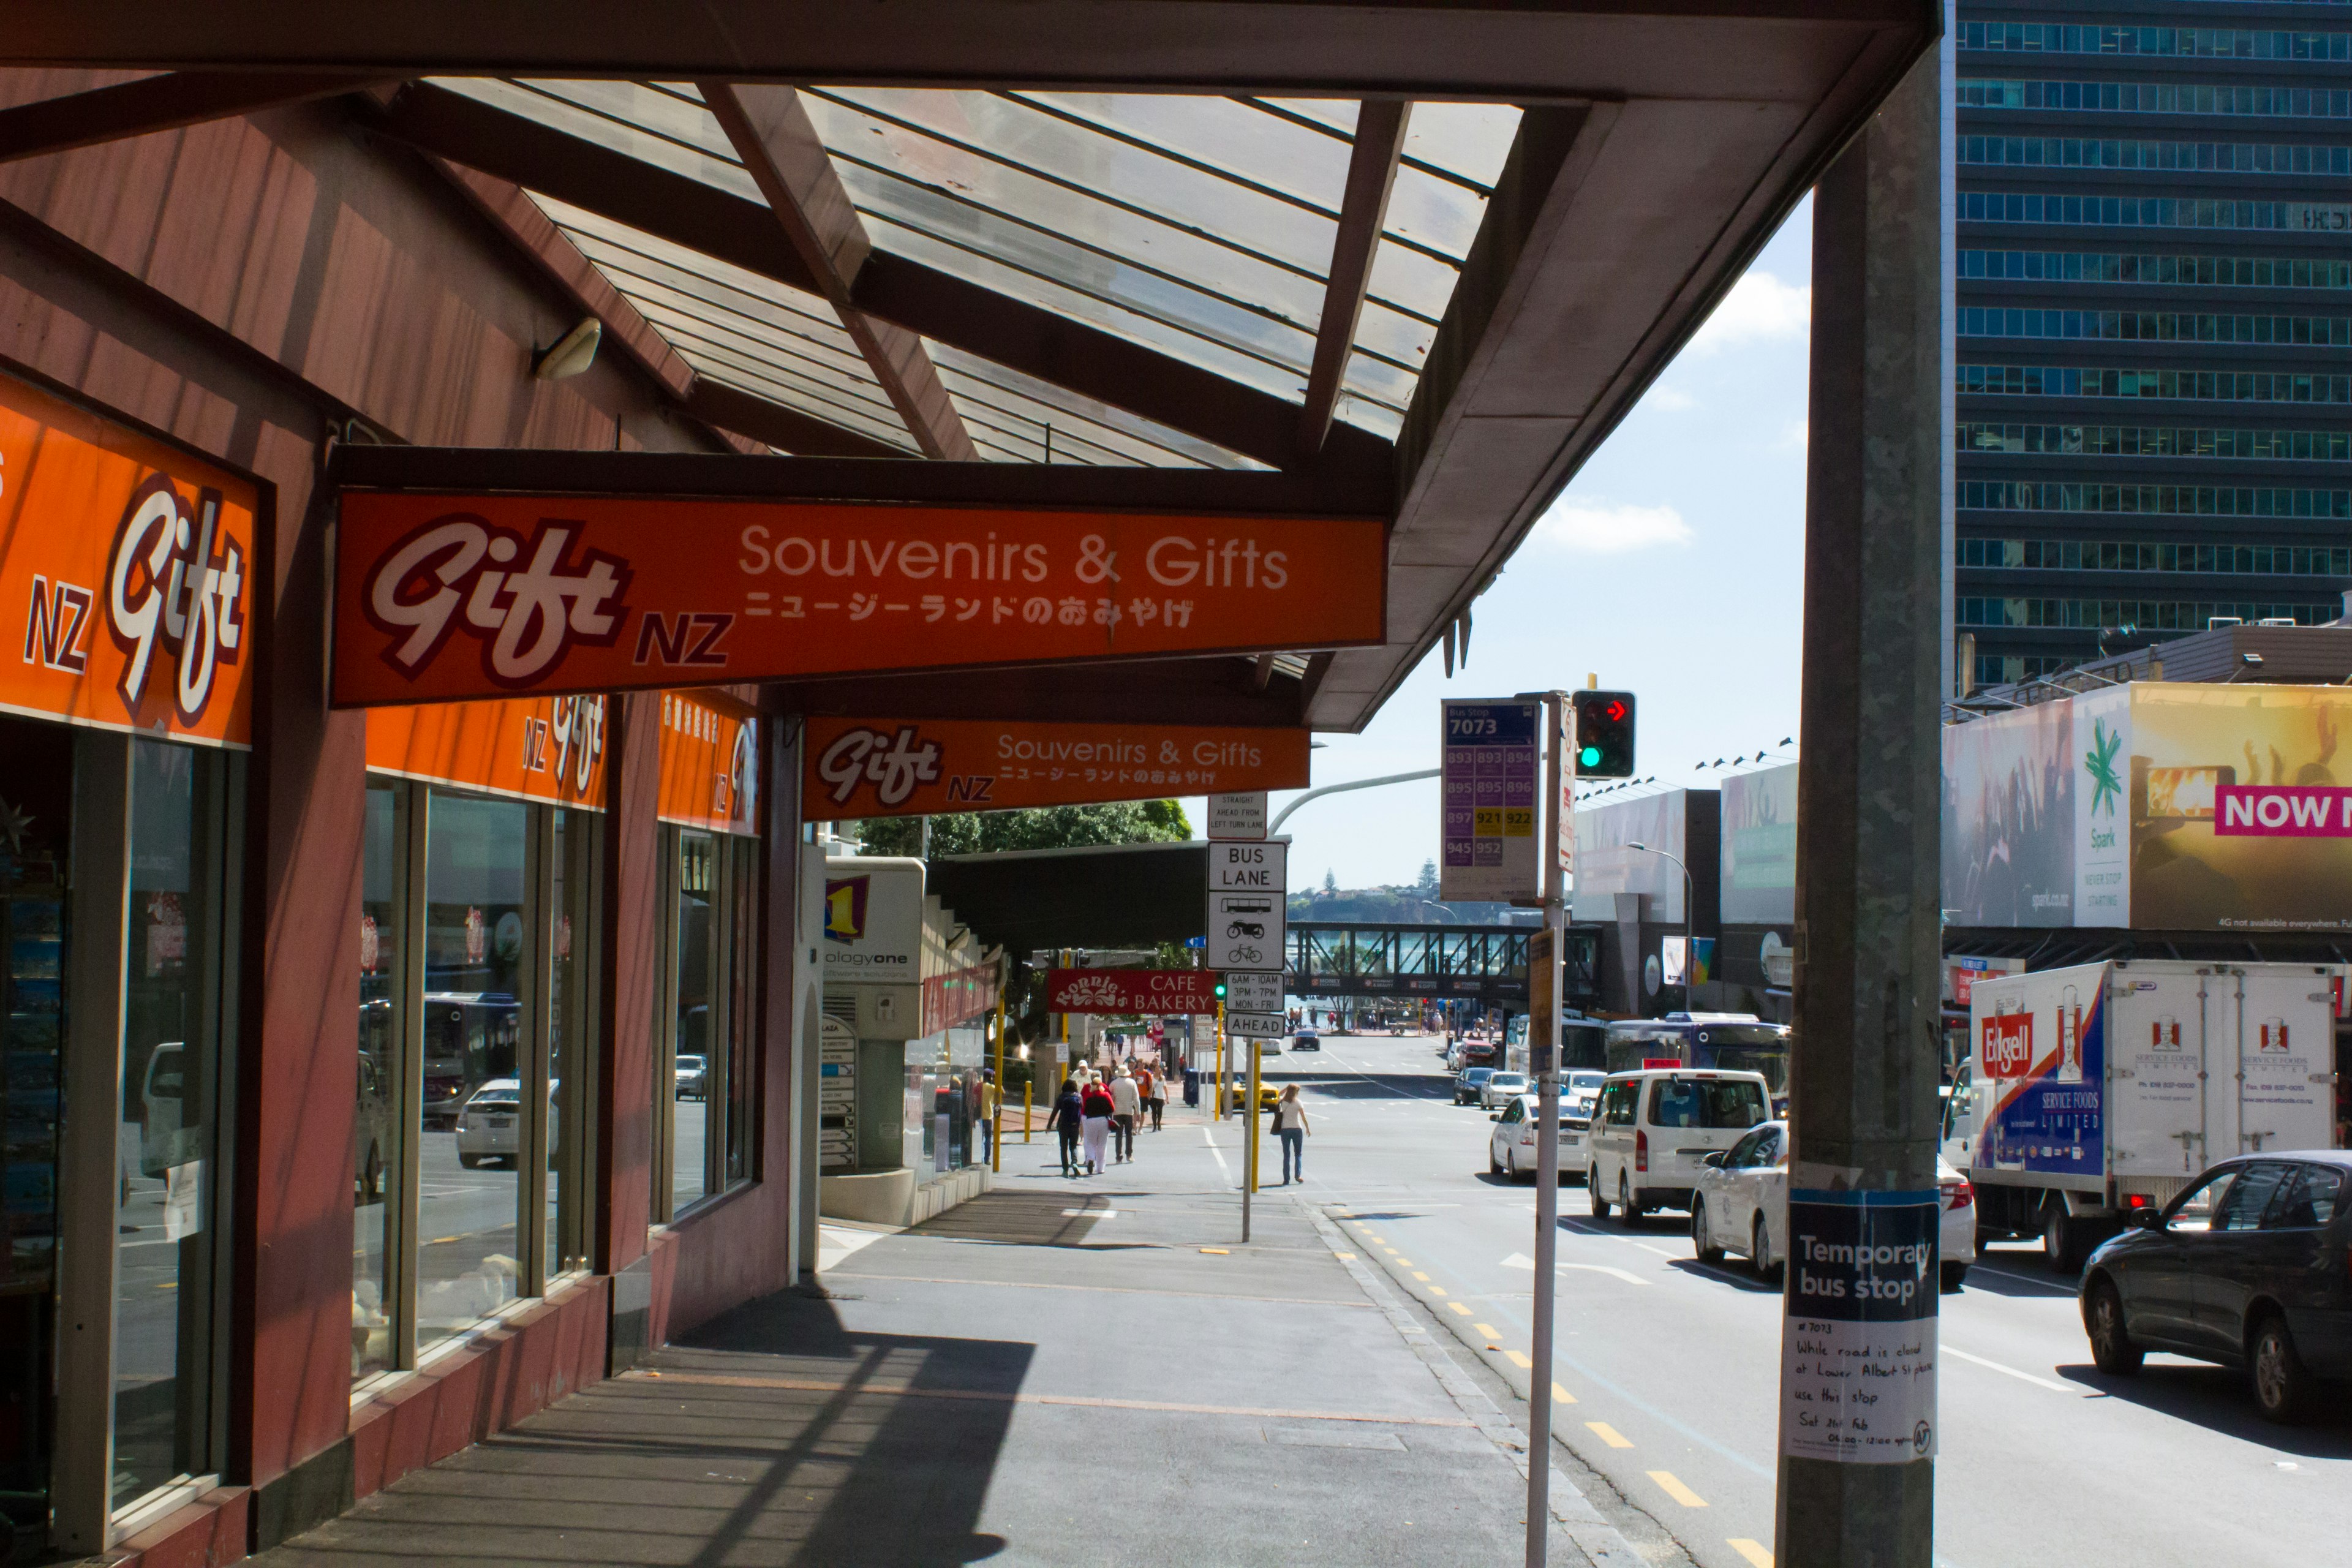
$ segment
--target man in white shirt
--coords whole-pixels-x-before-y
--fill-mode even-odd
[[[1117,1159],[1122,1163],[1131,1161],[1136,1126],[1141,1102],[1138,1087],[1127,1068],[1123,1064],[1109,1085],[1114,1109],[1113,1128]]]

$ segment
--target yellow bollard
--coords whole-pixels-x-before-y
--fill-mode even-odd
[[[1031,1142],[1032,1131],[1032,1093],[1034,1087],[1034,1075],[1031,1079],[1024,1082],[1024,1145]]]

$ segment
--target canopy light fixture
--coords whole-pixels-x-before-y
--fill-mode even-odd
[[[582,321],[549,348],[534,357],[532,372],[535,378],[544,381],[561,380],[583,373],[593,364],[601,341],[602,328],[599,319],[589,317]]]

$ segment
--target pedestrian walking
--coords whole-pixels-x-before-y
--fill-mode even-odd
[[[990,1163],[992,1160],[1001,1107],[1001,1099],[993,1068],[982,1068],[980,1090],[980,1121],[982,1136],[981,1163]]]
[[[1160,1130],[1167,1096],[1166,1082],[1162,1073],[1147,1069],[1144,1078],[1144,1094],[1152,1130],[1156,1132]]]
[[[1097,1082],[1090,1081],[1082,1091],[1084,1157],[1089,1175],[1099,1173],[1107,1165],[1107,1143],[1114,1109],[1113,1096]]]
[[[1290,1184],[1294,1178],[1303,1181],[1303,1142],[1309,1130],[1307,1113],[1298,1098],[1298,1085],[1291,1084],[1286,1086],[1273,1113],[1273,1126],[1281,1146],[1283,1167],[1282,1184]]]
[[[1132,1161],[1135,1131],[1142,1102],[1139,1088],[1132,1076],[1123,1065],[1109,1087],[1113,1104],[1113,1126],[1116,1136],[1118,1160],[1123,1163]]]
[[[1062,1173],[1066,1177],[1076,1175],[1084,1115],[1083,1101],[1075,1079],[1065,1078],[1056,1099],[1051,1124],[1058,1135]]]

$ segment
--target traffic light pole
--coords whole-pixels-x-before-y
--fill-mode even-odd
[[[1937,717],[1943,687],[1944,468],[1951,437],[1940,407],[1950,376],[1942,361],[1937,58],[1922,59],[1822,179],[1813,196],[1811,336],[1793,1018],[1801,1046],[1791,1063],[1790,1234],[1782,1350],[1776,1562],[1805,1568],[1927,1568],[1933,1560],[1937,1271],[1897,1264],[1893,1280],[1861,1258],[1931,1256],[1937,1231],[1940,773]],[[1873,1388],[1866,1409],[1850,1392]]]
[[[1573,716],[1563,693],[1551,692],[1542,698],[1548,734],[1547,784],[1552,839],[1545,858],[1544,917],[1549,937],[1549,1006],[1532,1010],[1528,1021],[1529,1067],[1538,1087],[1537,1180],[1534,1247],[1535,1276],[1530,1348],[1529,1425],[1525,1568],[1545,1568],[1548,1562],[1549,1494],[1553,1405],[1552,1391],[1559,1184],[1559,1077],[1558,1054],[1562,1001],[1568,859],[1573,842],[1572,794],[1577,767]]]

